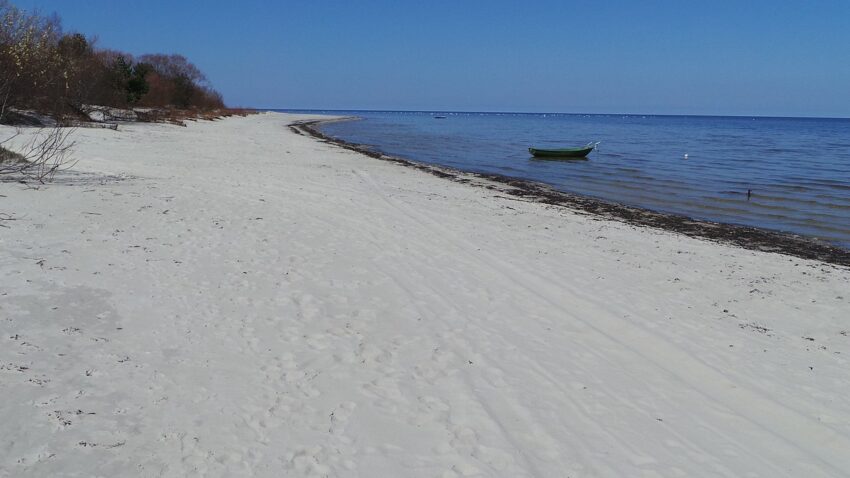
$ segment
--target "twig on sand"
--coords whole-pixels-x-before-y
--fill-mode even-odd
[[[8,221],[12,221],[16,220],[16,218],[9,214],[5,213],[0,213],[0,227],[4,227],[8,228],[9,226],[5,224],[4,223]]]

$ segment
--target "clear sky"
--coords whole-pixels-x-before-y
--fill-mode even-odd
[[[454,0],[313,0],[281,1],[153,0],[129,2],[113,0],[12,0],[18,7],[59,13],[67,30],[98,36],[100,45],[137,54],[155,52],[184,54],[204,71],[229,105],[276,108],[444,110],[675,114],[707,114],[850,117],[850,0],[564,0],[560,1]]]

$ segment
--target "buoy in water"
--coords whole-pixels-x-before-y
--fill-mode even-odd
[[[684,155],[684,159],[688,159],[688,155],[686,152]]]

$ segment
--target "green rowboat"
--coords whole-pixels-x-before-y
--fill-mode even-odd
[[[589,143],[585,146],[578,148],[545,149],[532,148],[528,148],[529,152],[535,157],[566,158],[584,158],[592,151],[596,148],[599,142]]]

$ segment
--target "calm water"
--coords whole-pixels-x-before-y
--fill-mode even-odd
[[[368,144],[386,153],[470,171],[494,173],[539,181],[563,190],[633,205],[709,220],[749,225],[812,236],[850,248],[850,120],[834,119],[534,114],[446,114],[447,119],[434,119],[431,113],[385,112],[347,112],[363,119],[324,125],[325,133],[353,142]],[[601,141],[600,148],[585,161],[533,160],[527,152],[527,146],[552,147],[580,146],[590,141]]]

